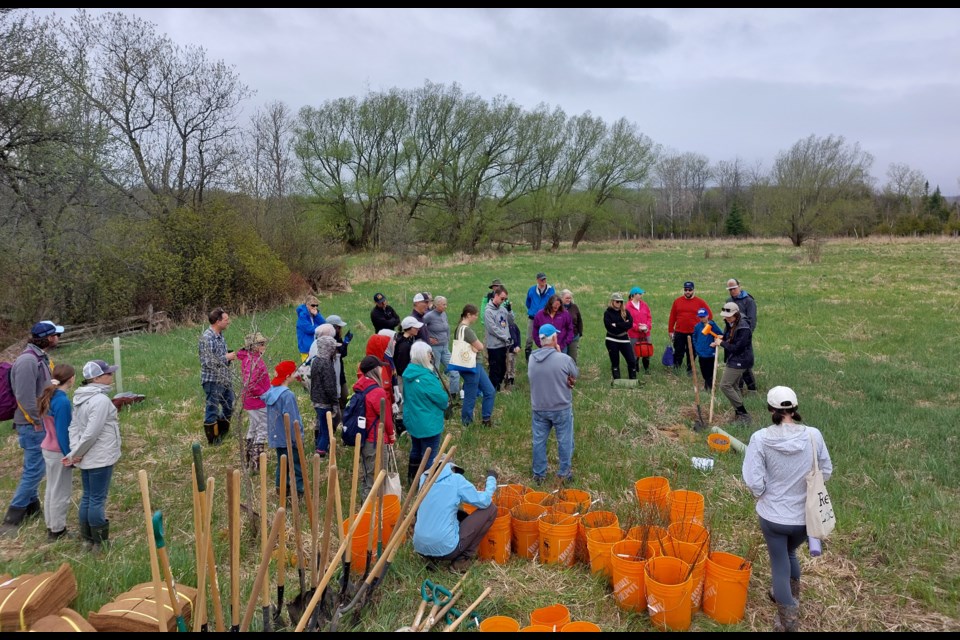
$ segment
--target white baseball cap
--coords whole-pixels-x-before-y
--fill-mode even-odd
[[[768,405],[777,409],[793,409],[798,406],[798,402],[796,394],[791,388],[784,386],[775,386],[768,391],[767,398]]]
[[[724,318],[729,318],[740,313],[739,307],[736,303],[732,302],[728,302],[723,305],[720,315]]]
[[[412,328],[421,328],[424,324],[412,316],[407,316],[402,320],[401,325],[402,329],[405,330]]]
[[[102,375],[116,372],[119,367],[111,365],[102,360],[88,361],[83,368],[83,376],[87,381],[92,380]]]

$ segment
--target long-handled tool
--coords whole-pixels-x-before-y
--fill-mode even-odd
[[[250,598],[247,603],[243,619],[240,626],[240,631],[245,632],[248,630],[253,617],[256,602],[258,594],[265,582],[265,577],[269,568],[270,558],[270,554],[268,553],[262,556]],[[280,530],[285,527],[285,509],[281,506],[275,514],[269,536],[265,545],[268,550],[273,548],[277,541],[280,534]]]
[[[475,601],[469,605],[469,607],[451,624],[442,630],[445,632],[454,632],[460,624],[470,616],[470,615],[476,608],[492,591],[492,587],[487,587]]]
[[[219,633],[225,631],[222,605],[212,538],[212,532],[208,527],[204,533],[207,547],[206,556],[207,569],[214,610],[216,629]],[[213,497],[205,494],[208,479],[205,477],[202,459],[202,449],[200,443],[194,443],[192,449],[197,485],[200,496],[201,519],[209,520],[210,516],[209,512]]]
[[[296,549],[296,554],[299,584],[300,588],[298,595],[286,605],[290,616],[291,624],[298,620],[303,611],[302,596],[306,590],[305,561],[303,554],[302,530],[300,526],[299,503],[300,490],[296,482],[296,468],[300,466],[302,474],[304,465],[293,448],[290,419],[288,414],[283,415],[286,442],[288,451],[292,451],[294,456],[293,463],[288,462],[292,519],[294,530],[294,542]],[[299,430],[300,424],[295,422],[295,428]]]
[[[152,519],[147,472],[141,468],[138,473],[138,477],[146,523],[148,544],[150,556],[150,563],[156,609],[156,615],[159,631],[167,632],[166,619],[164,612],[158,554],[154,537],[154,531]],[[174,612],[179,611],[174,604]]]
[[[196,465],[194,461],[191,465],[191,476],[193,495],[194,534],[195,550],[195,562],[197,578],[197,588],[192,615],[193,619],[193,632],[208,632],[206,593],[206,547],[203,535],[203,523],[200,493],[197,480]]]
[[[231,632],[238,632],[241,617],[240,600],[240,532],[241,527],[240,516],[240,471],[233,468],[228,474],[227,492],[228,496],[228,520],[230,567],[231,622]]]
[[[429,614],[423,622],[418,625],[414,625],[413,631],[426,632],[431,630],[437,623],[441,621],[453,605],[455,601],[461,594],[460,588],[463,585],[470,570],[468,569],[452,589],[448,590],[441,585],[436,585],[435,590],[434,599],[435,605],[431,610]],[[437,591],[442,595],[436,596]]]
[[[259,456],[260,488],[260,517],[261,557],[270,557],[270,551],[268,547],[267,516],[267,455],[264,451]],[[270,609],[269,586],[269,579],[265,579],[261,591],[262,623],[264,632],[272,632],[272,615]],[[269,567],[269,559],[267,563]]]
[[[302,632],[316,607],[324,590],[329,583],[335,570],[347,547],[347,543],[354,533],[360,522],[359,518],[353,521],[336,554],[331,558],[330,563],[303,615],[295,630],[297,632]],[[370,507],[374,493],[382,483],[385,477],[385,472],[381,472],[376,478],[370,492],[361,506],[361,513]]]
[[[713,369],[713,382],[711,386],[711,396],[708,420],[708,424],[712,424],[713,415],[714,411],[715,393],[718,382],[717,379],[717,375],[719,359],[719,348],[715,348],[714,364]],[[715,332],[710,324],[705,323],[702,332],[704,335],[708,335],[714,338],[714,341],[722,340],[722,336]]]
[[[284,600],[286,566],[288,561],[286,547],[286,517],[284,511],[284,522],[278,538],[279,543],[277,566],[277,602],[273,614],[273,623],[277,626],[283,626],[282,611]],[[280,471],[279,502],[283,508],[286,504],[287,482],[287,473],[288,459],[286,454],[280,456]]]
[[[349,502],[349,521],[352,525],[355,518],[355,510],[359,476],[360,459],[362,444],[362,435],[358,433],[355,439],[351,492]],[[346,604],[352,596],[350,592],[350,576],[352,556],[352,548],[351,541],[348,535],[347,540],[347,550],[343,557],[343,562],[338,600],[338,605]],[[342,525],[337,523],[338,527]]]
[[[356,616],[388,572],[400,543],[403,538],[401,535],[392,535],[377,563],[366,578],[349,604],[339,607],[331,620],[330,631],[336,631],[340,620],[346,613],[356,610]],[[431,467],[430,476],[420,489],[416,499],[399,526],[399,531],[406,531],[413,519],[421,503],[440,475],[439,470],[451,459],[457,449],[455,445],[444,455],[436,459]]]
[[[688,355],[691,366],[692,377],[695,395],[697,418],[693,425],[694,431],[703,431],[707,426],[703,419],[700,404],[699,386],[697,377],[696,366],[694,366],[694,353],[691,336],[687,334]]]
[[[373,564],[373,556],[375,541],[379,534],[377,527],[378,517],[377,519],[378,508],[380,504],[380,494],[378,493],[374,498],[370,514],[369,525],[369,532],[367,542],[363,579],[365,581],[370,574]],[[374,472],[375,476],[379,475],[381,469],[380,462],[380,452],[382,440],[383,426],[384,419],[379,419],[377,427]],[[362,517],[362,512],[357,517]]]
[[[167,585],[167,590],[171,601],[171,605],[176,616],[177,632],[187,632],[188,630],[186,623],[182,614],[182,606],[179,602],[179,598],[174,581],[167,551],[165,545],[165,541],[162,516],[162,512],[158,510],[153,514],[152,521],[152,525],[157,552]]]

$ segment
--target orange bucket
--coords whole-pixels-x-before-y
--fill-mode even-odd
[[[385,546],[391,535],[399,519],[401,505],[399,496],[391,494],[383,496],[382,510],[383,514],[383,527],[384,531],[383,544]]]
[[[708,554],[706,546],[699,546],[688,543],[674,541],[674,556],[682,560],[692,567],[691,580],[691,611],[696,612],[701,606],[706,565]]]
[[[634,485],[635,493],[642,511],[646,516],[664,518],[669,514],[667,499],[670,488],[669,479],[659,476],[651,476],[637,480]]]
[[[511,512],[511,537],[513,553],[522,558],[532,559],[539,552],[539,517],[547,510],[538,504],[524,503],[515,507]]]
[[[621,541],[624,537],[624,531],[619,528],[606,527],[602,528],[590,529],[586,533],[591,572],[595,574],[599,573],[605,575],[608,581],[612,583],[611,556],[611,549],[614,544]]]
[[[555,604],[550,606],[537,609],[531,612],[530,621],[532,625],[540,625],[548,627],[552,631],[556,631],[571,621],[569,609],[561,604]]]
[[[640,525],[629,528],[625,537],[647,543],[657,549],[657,555],[664,555],[671,539],[668,530],[657,525]]]
[[[577,533],[577,558],[582,562],[589,563],[589,554],[587,546],[586,530],[594,528],[601,528],[606,527],[619,528],[619,521],[617,515],[610,511],[593,511],[582,515],[580,521],[580,526]]]
[[[602,631],[600,627],[594,623],[586,621],[574,621],[566,624],[559,630],[562,632],[600,632]]]
[[[612,545],[610,552],[610,562],[612,577],[613,590],[617,605],[624,610],[640,612],[646,609],[644,578],[644,569],[646,552],[641,541],[626,539]]]
[[[514,619],[506,616],[493,616],[484,619],[480,624],[479,629],[482,632],[518,632],[520,629],[520,622]]]
[[[569,567],[573,565],[575,560],[575,547],[579,521],[580,517],[556,513],[548,513],[540,518],[539,523],[540,540],[539,545],[539,559],[542,564],[556,564]]]
[[[578,506],[578,510],[581,515],[586,513],[590,508],[592,502],[590,493],[584,490],[572,489],[563,489],[558,492],[557,496],[560,501],[567,502],[575,502]]]
[[[670,508],[670,522],[691,521],[702,524],[704,520],[704,496],[698,492],[686,490],[673,490],[668,493],[667,502]]]
[[[744,615],[752,564],[741,557],[725,552],[714,551],[707,556],[704,581],[702,605],[704,613],[717,622],[723,624],[733,624],[741,621]]]
[[[520,628],[520,632],[553,632],[554,630],[552,627],[543,625],[530,625],[521,629]]]
[[[493,502],[499,507],[504,507],[510,509],[523,502],[523,495],[530,491],[526,486],[518,484],[511,484],[498,488],[494,494]]]
[[[366,567],[366,558],[367,544],[370,534],[370,511],[368,510],[359,516],[360,522],[351,539],[351,572],[357,574],[364,574]],[[348,518],[342,522],[342,535],[346,535],[351,525],[351,520]]]
[[[666,554],[681,558],[688,562],[694,557],[699,556],[704,560],[709,552],[710,538],[709,531],[703,526],[693,521],[681,521],[669,524],[668,531],[672,540],[672,552]],[[685,550],[685,554],[681,554],[681,550]]]
[[[647,608],[654,626],[662,630],[685,631],[690,627],[692,615],[690,566],[678,558],[662,556],[647,561],[644,578],[646,587]]]
[[[523,496],[524,502],[539,505],[543,504],[543,501],[553,497],[550,493],[539,491],[530,491]]]
[[[553,505],[552,509],[555,513],[569,515],[575,515],[579,516],[582,512],[581,512],[577,503],[561,501]]]
[[[498,514],[490,528],[481,542],[478,551],[479,558],[488,560],[492,560],[498,564],[504,564],[509,560],[511,553],[511,542],[512,523],[510,511],[502,507],[498,507]]]

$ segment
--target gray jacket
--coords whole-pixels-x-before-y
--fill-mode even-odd
[[[559,411],[572,408],[572,389],[568,384],[568,377],[578,378],[579,372],[576,364],[570,356],[557,351],[552,346],[540,348],[532,352],[528,365],[528,375],[530,387],[532,410],[537,411]]]
[[[832,475],[832,463],[822,435],[818,429],[798,424],[780,424],[760,429],[751,436],[742,466],[743,480],[757,500],[756,511],[760,517],[771,522],[787,525],[805,525],[806,476],[813,468],[813,447],[816,447],[818,463],[825,481]]]
[[[436,345],[433,345],[432,341],[428,341],[432,346],[449,346],[450,340],[450,329],[446,312],[440,312],[433,308],[425,314],[423,320],[427,327],[429,332],[429,338],[437,340]]]
[[[742,289],[738,298],[728,297],[728,302],[735,302],[739,307],[742,317],[747,320],[751,329],[755,331],[757,327],[757,308],[755,299],[748,293]]]
[[[24,351],[14,362],[10,371],[12,390],[18,404],[13,421],[15,425],[21,425],[32,424],[36,427],[43,428],[37,405],[37,399],[51,378],[51,373],[49,357],[45,352],[34,345],[28,343]]]
[[[492,301],[487,303],[484,313],[485,339],[484,345],[489,349],[506,348],[511,341],[509,326],[512,313],[507,311],[503,303],[498,308]]]
[[[69,457],[83,457],[77,466],[81,469],[93,469],[111,466],[119,460],[121,453],[121,439],[118,420],[118,412],[107,393],[112,389],[109,385],[90,383],[77,389],[74,395],[74,412],[69,429],[70,449]]]

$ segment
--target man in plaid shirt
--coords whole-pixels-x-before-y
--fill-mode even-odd
[[[236,359],[236,353],[228,350],[222,334],[230,324],[231,318],[224,309],[219,307],[209,312],[210,327],[204,331],[200,337],[198,347],[201,370],[201,384],[206,395],[206,403],[204,419],[204,430],[209,444],[216,445],[221,443],[229,430],[233,410],[234,400],[230,363]]]

